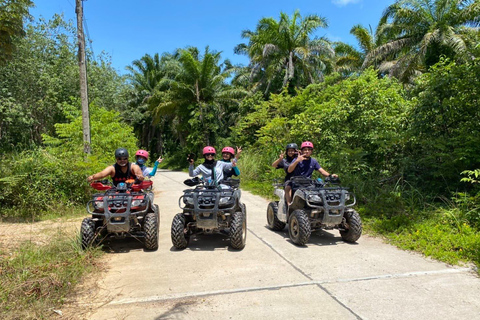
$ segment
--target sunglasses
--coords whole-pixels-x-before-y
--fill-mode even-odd
[[[213,153],[209,153],[205,154],[205,156],[215,156],[215,154]]]
[[[117,160],[123,161],[127,161],[129,159],[127,158],[117,158]]]

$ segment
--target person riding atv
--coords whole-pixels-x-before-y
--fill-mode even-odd
[[[362,224],[359,214],[352,207],[356,202],[355,195],[346,188],[339,186],[340,181],[335,173],[331,175],[321,167],[316,160],[310,157],[313,147],[311,142],[307,141],[301,144],[302,154],[289,166],[288,171],[297,173],[290,180],[292,185],[293,195],[291,203],[287,203],[285,192],[281,185],[277,185],[274,192],[281,200],[270,202],[267,208],[267,223],[272,230],[281,231],[288,223],[289,236],[296,245],[305,245],[308,241],[312,231],[319,229],[339,229],[343,241],[354,242],[360,238],[362,231]],[[316,170],[326,176],[325,183],[320,179],[316,180],[311,179],[311,174]]]
[[[139,166],[128,161],[129,155],[125,148],[118,148],[115,152],[116,163],[88,177],[89,182],[96,181],[90,184],[94,189],[105,192],[94,194],[87,204],[87,211],[92,217],[83,219],[81,226],[81,237],[82,247],[86,248],[94,244],[98,245],[106,239],[111,237],[118,238],[132,237],[136,239],[143,238],[145,247],[150,250],[158,249],[159,210],[158,205],[154,205],[151,189],[153,181],[145,181],[141,170]],[[113,179],[112,184],[108,184],[108,180],[98,181],[109,176]]]
[[[141,169],[138,165],[129,162],[129,154],[127,149],[123,148],[118,148],[115,152],[116,164],[109,166],[103,170],[90,176],[87,178],[88,182],[96,180],[100,180],[106,177],[110,176],[112,179],[115,186],[119,183],[131,179],[135,179],[137,183],[143,181],[144,179]]]
[[[190,176],[203,175],[202,179],[197,177],[184,181],[186,185],[196,188],[183,190],[184,194],[179,198],[179,206],[182,212],[175,215],[172,221],[171,232],[172,243],[176,249],[185,249],[188,245],[191,236],[200,233],[209,234],[213,233],[228,234],[230,238],[230,246],[234,249],[240,250],[244,248],[246,243],[246,207],[241,201],[241,192],[239,188],[240,179],[223,179],[224,168],[231,168],[236,163],[214,161],[215,148],[208,146],[203,149],[205,162],[193,170],[193,157],[189,157],[190,167],[189,171]]]

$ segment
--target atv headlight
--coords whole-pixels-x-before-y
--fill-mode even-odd
[[[101,201],[94,201],[94,208],[97,209],[102,209],[104,208],[104,204],[102,199]]]
[[[322,200],[320,196],[316,195],[311,195],[309,199],[309,201],[314,202],[321,202]]]
[[[183,197],[183,200],[185,204],[189,204],[193,205],[193,197]]]
[[[222,197],[221,199],[220,197],[219,203],[220,205],[224,205],[230,202],[231,198],[232,197]]]
[[[142,200],[140,200],[136,199],[138,200],[133,200],[132,203],[132,205],[130,206],[135,207],[140,206],[142,205],[144,201]]]

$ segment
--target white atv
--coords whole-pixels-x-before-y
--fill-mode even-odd
[[[312,231],[323,229],[329,230],[334,229],[338,229],[343,240],[347,242],[355,242],[360,238],[362,231],[362,223],[359,214],[352,208],[356,202],[355,195],[346,188],[339,186],[340,180],[327,177],[324,184],[323,181],[298,176],[291,178],[292,186],[294,191],[292,204],[288,207],[285,200],[285,192],[282,185],[276,184],[274,193],[279,197],[280,201],[270,202],[267,209],[267,221],[269,228],[276,231],[280,231],[284,229],[286,224],[288,224],[289,235],[292,241],[298,245],[305,245],[309,240]]]

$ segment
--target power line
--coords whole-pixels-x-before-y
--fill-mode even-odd
[[[92,44],[92,41],[90,36],[88,27],[87,23],[87,19],[85,17],[85,11],[83,11],[83,22],[86,32],[86,33],[88,40],[89,47],[92,53],[92,57],[93,61],[96,61],[94,52]],[[87,0],[82,0],[82,6],[83,8],[83,3]]]

